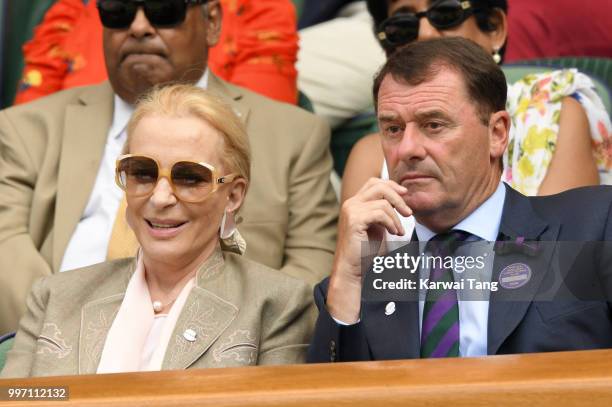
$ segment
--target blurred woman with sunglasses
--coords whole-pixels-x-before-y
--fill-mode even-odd
[[[612,128],[609,117],[589,78],[573,69],[527,76],[508,87],[507,109],[512,119],[509,147],[504,158],[503,180],[526,195],[546,195],[581,186],[610,183],[612,166]],[[445,36],[460,36],[473,40],[487,50],[498,64],[502,62],[507,36],[507,0],[436,0],[367,0],[368,8],[374,19],[376,35],[388,56],[398,47],[413,41]],[[363,137],[354,147],[345,168],[342,190],[342,200],[347,199],[356,193],[368,178],[381,176],[388,177],[378,134]]]
[[[271,364],[303,362],[314,318],[310,289],[302,282],[241,257],[245,244],[236,228],[235,216],[244,199],[250,175],[250,161],[248,141],[242,123],[230,108],[203,90],[187,85],[172,85],[154,91],[140,101],[128,125],[125,153],[117,160],[116,181],[125,192],[127,203],[127,221],[141,244],[136,257],[98,264],[86,268],[54,275],[35,282],[27,304],[27,310],[2,373],[3,377],[45,376]]]

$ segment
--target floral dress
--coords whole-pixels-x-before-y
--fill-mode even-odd
[[[559,125],[562,98],[568,96],[574,97],[582,106],[588,118],[591,132],[593,153],[599,170],[601,183],[612,183],[611,173],[612,165],[612,128],[609,115],[595,91],[592,81],[585,75],[574,69],[569,69],[537,74],[528,75],[508,87],[507,109],[511,117],[511,123],[509,145],[504,156],[504,172],[501,179],[525,195],[536,195],[545,176],[556,147]]]

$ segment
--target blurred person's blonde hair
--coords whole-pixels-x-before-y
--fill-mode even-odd
[[[124,154],[129,153],[129,143],[131,134],[142,119],[149,116],[173,117],[177,118],[186,117],[193,117],[201,119],[220,132],[223,138],[223,150],[221,154],[221,160],[227,171],[238,174],[248,182],[250,178],[250,150],[246,130],[242,122],[229,105],[213,94],[207,91],[189,84],[171,84],[163,86],[157,86],[138,99],[135,110],[130,119],[127,126],[127,139],[124,149]]]

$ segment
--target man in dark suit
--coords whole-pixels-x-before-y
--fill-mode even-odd
[[[391,180],[372,179],[342,207],[338,242],[332,275],[315,288],[315,299],[320,312],[308,359],[313,362],[464,356],[587,349],[612,347],[612,322],[610,306],[612,290],[612,229],[611,225],[612,191],[606,187],[591,187],[572,190],[553,196],[527,198],[500,182],[503,152],[507,148],[510,119],[505,109],[506,83],[502,71],[479,46],[462,38],[444,38],[410,44],[393,54],[375,79],[374,90],[382,142]],[[383,240],[386,233],[420,242],[424,253],[402,248],[388,256],[429,254],[456,260],[456,246],[462,242],[498,241],[489,252],[491,258],[482,269],[481,281],[488,288],[480,298],[470,297],[457,283],[465,279],[455,267],[433,263],[407,274],[405,287],[397,303],[391,286],[374,293],[388,271],[374,270],[377,256],[362,264],[366,246],[374,255],[386,252]],[[406,218],[414,214],[414,234],[408,234]],[[397,264],[391,267],[391,279],[400,268]]]

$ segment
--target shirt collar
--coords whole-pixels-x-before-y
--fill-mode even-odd
[[[114,104],[113,119],[110,131],[110,137],[117,139],[122,135],[133,112],[133,106],[129,104],[115,94],[114,97]]]
[[[503,182],[500,182],[495,192],[475,210],[451,229],[456,230],[461,230],[472,234],[486,241],[496,241],[499,231],[505,198],[506,192]],[[415,223],[415,230],[419,241],[428,241],[437,234],[418,222]]]
[[[121,99],[116,93],[114,96],[114,105],[113,118],[110,130],[110,136],[115,139],[117,139],[122,135],[125,130],[130,118],[134,111],[134,106]],[[209,75],[209,71],[207,68],[201,78],[196,82],[195,86],[203,89],[207,89]]]

